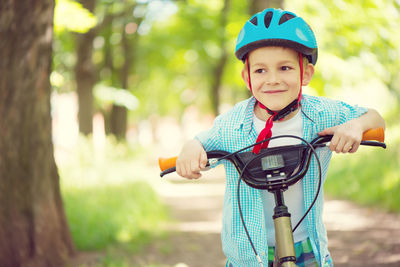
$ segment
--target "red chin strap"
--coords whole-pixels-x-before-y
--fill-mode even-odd
[[[257,138],[256,143],[263,141],[263,140],[271,138],[272,134],[273,121],[281,120],[293,111],[297,109],[300,103],[302,94],[303,72],[303,61],[302,59],[303,55],[299,52],[300,77],[300,89],[297,101],[296,100],[291,103],[286,107],[280,111],[273,111],[269,109],[259,101],[256,99],[257,103],[261,108],[266,110],[271,116],[267,119],[265,127],[260,133]],[[253,147],[253,153],[258,154],[261,149],[267,148],[269,144],[269,140],[268,140]],[[252,89],[249,61],[247,56],[246,60],[247,68],[249,83],[249,88],[254,97]]]

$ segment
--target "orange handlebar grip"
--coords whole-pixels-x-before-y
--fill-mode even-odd
[[[173,157],[169,158],[159,158],[159,166],[161,170],[162,171],[176,166],[176,163],[177,157]]]
[[[363,141],[372,140],[378,141],[380,142],[384,142],[385,139],[384,130],[383,128],[375,128],[377,129],[372,129],[368,130],[363,134],[362,139]]]

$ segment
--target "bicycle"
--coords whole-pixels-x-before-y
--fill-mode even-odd
[[[316,149],[327,146],[332,139],[332,135],[320,136],[308,142],[302,138],[291,135],[283,135],[270,138],[269,140],[280,138],[293,138],[300,139],[303,144],[282,146],[264,149],[257,155],[252,152],[247,150],[254,146],[268,140],[265,140],[231,153],[224,151],[211,151],[207,152],[208,161],[206,170],[218,164],[222,160],[228,160],[232,162],[240,175],[238,182],[237,191],[238,206],[241,220],[248,239],[259,263],[263,267],[261,259],[257,252],[251,239],[244,221],[240,203],[240,184],[243,179],[248,186],[262,190],[266,190],[274,195],[275,203],[273,218],[275,230],[276,250],[276,258],[274,262],[274,266],[290,267],[295,267],[296,259],[294,246],[293,233],[305,218],[312,208],[318,197],[321,187],[322,180],[321,167]],[[283,192],[303,178],[307,172],[312,156],[313,154],[316,159],[319,171],[319,179],[318,186],[314,200],[294,228],[292,228],[290,217],[291,215],[286,205],[285,205]],[[382,147],[386,148],[384,141],[384,130],[381,128],[366,131],[363,136],[361,145]],[[160,177],[176,171],[175,166],[177,157],[170,158],[159,158],[159,165],[161,170]]]

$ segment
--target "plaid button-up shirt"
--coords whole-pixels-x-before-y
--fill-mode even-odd
[[[195,136],[202,144],[206,151],[221,150],[233,152],[255,143],[257,136],[253,123],[254,106],[257,101],[252,97],[237,104],[228,112],[217,117],[212,128]],[[224,199],[222,231],[221,235],[223,250],[229,261],[235,266],[259,266],[245,232],[240,218],[237,201],[237,186],[239,175],[231,162],[223,161],[226,173],[226,187]],[[349,105],[343,102],[330,100],[326,98],[303,95],[301,102],[303,125],[303,138],[309,142],[316,137],[321,130],[342,124],[367,112],[366,108]],[[240,189],[240,200],[244,219],[250,235],[257,251],[265,265],[268,261],[268,251],[267,238],[275,238],[265,227],[261,190],[254,189],[242,183]],[[321,192],[314,206],[306,218],[309,237],[316,257],[321,266],[326,266],[326,262],[330,257],[327,244],[327,233],[322,220],[323,204],[323,192]],[[304,201],[305,211],[311,205],[316,193],[318,182],[318,165],[313,157],[307,175],[303,178],[304,190]],[[321,164],[323,182],[326,177],[331,156],[331,151],[327,148],[317,150]]]

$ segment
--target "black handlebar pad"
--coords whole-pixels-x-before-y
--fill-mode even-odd
[[[311,157],[311,149],[305,145],[290,145],[264,149],[262,149],[259,154],[255,154],[252,152],[244,152],[236,154],[229,158],[237,170],[242,176],[246,184],[254,188],[272,191],[279,189],[287,189],[288,186],[292,185],[302,178],[306,174]]]

